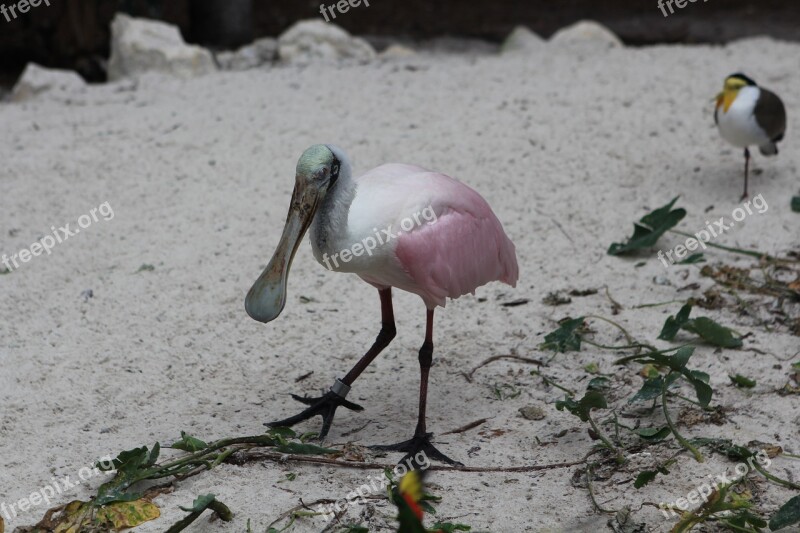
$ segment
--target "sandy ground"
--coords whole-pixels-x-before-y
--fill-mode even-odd
[[[518,466],[580,460],[594,445],[581,421],[553,407],[564,394],[528,373],[532,366],[506,360],[478,369],[471,384],[460,375],[494,354],[548,357],[536,347],[561,317],[586,314],[613,315],[603,287],[624,307],[615,319],[644,341],[669,346],[655,339],[664,320],[680,304],[636,310],[635,305],[698,296],[712,284],[695,266],[664,268],[656,258],[622,259],[605,255],[608,245],[629,235],[632,221],[678,195],[689,213],[681,227],[694,233],[738,206],[743,157],[719,138],[709,109],[725,75],[741,69],[782,95],[790,112],[789,134],[778,159],[756,157],[752,191],[768,201],[768,212],[749,217],[717,242],[780,254],[797,247],[799,215],[789,212],[789,197],[798,190],[800,110],[800,45],[757,38],[723,47],[677,46],[604,51],[553,48],[516,56],[435,54],[360,65],[326,65],[219,74],[188,81],[157,78],[95,87],[68,97],[46,97],[24,104],[0,104],[0,252],[11,254],[108,201],[114,213],[0,279],[0,502],[15,502],[60,476],[72,476],[99,457],[157,441],[171,443],[182,429],[206,440],[261,432],[263,422],[297,412],[288,393],[316,393],[344,373],[373,341],[379,322],[377,294],[357,277],[329,273],[314,261],[306,242],[295,259],[288,305],[279,320],[265,327],[244,313],[243,296],[270,256],[281,231],[299,154],[312,143],[333,142],[347,149],[359,172],[386,161],[415,163],[456,176],[481,192],[494,208],[517,248],[522,277],[516,289],[493,283],[437,312],[428,426],[438,434],[487,417],[479,428],[437,439],[442,450],[472,466]],[[710,310],[704,313],[751,335],[742,350],[699,348],[692,367],[710,373],[716,402],[729,408],[726,422],[682,428],[690,435],[779,444],[788,452],[800,454],[800,396],[777,396],[797,355],[798,338],[785,332],[769,333],[748,317]],[[433,473],[430,478],[440,517],[492,532],[605,530],[608,517],[594,512],[586,489],[572,484],[575,467],[532,473]],[[189,530],[201,532],[260,530],[300,501],[344,497],[374,472],[265,462],[222,467],[181,483],[175,492],[157,499],[163,518],[137,528],[141,532],[163,531],[198,494],[213,492],[237,514],[230,525],[201,519]],[[350,397],[368,408],[360,414],[340,410],[328,443],[393,443],[411,436],[416,412],[418,374],[416,356],[423,337],[424,308],[417,296],[395,293],[398,338],[357,383]],[[673,524],[643,502],[673,501],[734,464],[715,456],[702,465],[682,454],[672,471],[638,492],[631,484],[637,473],[678,449],[674,442],[664,451],[642,450],[623,468],[594,483],[599,502],[606,508],[632,507],[634,521],[653,531],[666,531]],[[637,366],[613,367],[616,354],[587,346],[582,352],[558,355],[544,371],[567,386],[583,391],[589,376],[581,367],[595,361],[606,374],[619,376],[613,397],[623,401],[641,385]],[[384,531],[392,510],[384,501],[351,508],[345,518]],[[758,478],[754,489],[760,510],[773,511],[792,494]],[[556,308],[541,302],[551,290],[592,289],[601,291]],[[731,387],[727,375],[736,371],[759,380],[753,392]],[[798,463],[777,459],[770,468],[781,477],[800,479]],[[47,508],[40,506],[7,524],[8,529],[37,522]],[[88,497],[101,480],[93,479],[54,502]],[[617,345],[624,339],[596,320],[599,341]],[[520,417],[519,407],[542,406],[547,416],[537,422]],[[507,383],[521,393],[512,399],[497,400],[492,389]],[[291,531],[321,531],[325,523],[305,518]],[[709,257],[738,266],[752,262],[714,251]],[[528,305],[501,307],[501,303],[526,297]],[[665,250],[684,239],[664,237]],[[701,289],[676,292],[696,280]],[[318,430],[318,419],[299,428]]]

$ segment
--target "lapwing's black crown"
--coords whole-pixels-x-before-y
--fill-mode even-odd
[[[742,73],[735,73],[731,75],[730,74],[729,78],[734,78],[739,79],[745,82],[747,85],[752,86],[757,86],[757,84],[754,80]]]

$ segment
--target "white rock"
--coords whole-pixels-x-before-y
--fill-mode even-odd
[[[112,81],[127,77],[137,77],[146,72],[154,71],[186,78],[214,72],[216,68],[212,55],[208,50],[197,46],[186,45],[177,27],[161,22],[144,19],[136,19],[124,14],[118,13],[112,22],[111,53],[108,66],[108,77]]]
[[[416,53],[415,50],[405,46],[397,44],[392,44],[380,53],[379,55],[381,58],[392,59],[398,59],[411,57],[417,54]]]
[[[536,50],[542,47],[545,43],[544,39],[524,26],[517,26],[509,35],[504,42],[501,48],[501,53],[505,54],[511,52]]]
[[[278,55],[281,62],[296,64],[306,64],[316,61],[331,61],[343,59],[370,60],[376,57],[376,53],[372,46],[363,39],[352,36],[343,29],[333,24],[324,22],[320,20],[304,20],[296,23],[280,36],[278,40]]]
[[[551,37],[550,42],[555,44],[564,45],[580,45],[603,46],[610,48],[624,46],[622,42],[614,33],[604,26],[594,21],[584,20],[559,30]]]
[[[266,64],[270,64],[277,58],[277,40],[272,38],[263,38],[255,41],[251,44],[244,46],[233,52],[223,52],[216,54],[217,61],[223,70],[246,70],[259,67]]]
[[[33,98],[40,94],[53,91],[54,92],[74,93],[86,87],[85,81],[76,73],[72,71],[51,69],[45,68],[34,63],[28,63],[22,75],[13,88],[11,95],[11,100],[17,102],[25,101]]]

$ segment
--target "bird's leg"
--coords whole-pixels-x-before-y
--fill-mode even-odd
[[[428,309],[427,314],[425,341],[419,352],[420,374],[421,372],[418,422],[414,435],[411,439],[397,444],[391,445],[371,446],[375,450],[405,452],[406,454],[400,462],[407,462],[418,469],[428,462],[427,458],[435,459],[452,465],[463,466],[462,464],[449,458],[434,447],[431,442],[432,433],[426,432],[426,414],[428,379],[429,373],[432,363],[433,343],[432,339],[433,319],[433,309]],[[417,459],[419,453],[427,457],[423,462]]]
[[[744,191],[741,200],[746,200],[748,197],[748,189],[749,167],[751,155],[750,154],[749,148],[746,147],[744,151],[745,159],[745,163],[744,186]]]
[[[347,401],[346,397],[353,383],[370,363],[387,347],[396,335],[396,331],[392,303],[391,288],[379,289],[381,305],[382,327],[373,345],[344,378],[336,380],[330,390],[321,397],[315,398],[292,395],[294,399],[310,406],[299,414],[285,419],[264,424],[270,427],[289,427],[318,415],[322,417],[323,423],[318,439],[323,440],[328,433],[334,418],[336,409],[341,406],[354,411],[363,411],[363,406]]]

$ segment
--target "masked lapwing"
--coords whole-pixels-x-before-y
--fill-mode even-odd
[[[749,146],[758,146],[764,156],[776,155],[778,151],[777,143],[784,138],[786,127],[786,113],[784,105],[780,98],[772,92],[758,86],[755,81],[743,74],[737,73],[726,78],[723,90],[716,98],[715,121],[723,138],[736,147],[744,148],[745,164],[743,200],[748,197],[748,184],[750,155]]]

